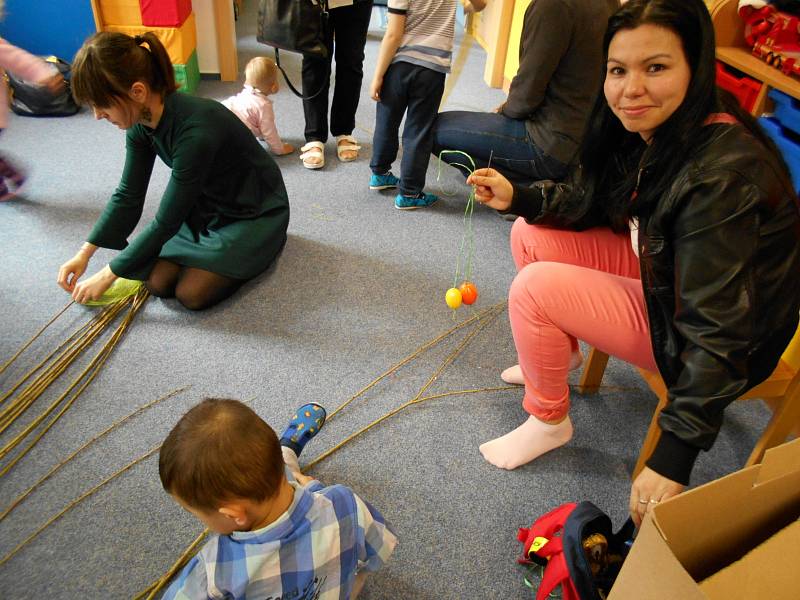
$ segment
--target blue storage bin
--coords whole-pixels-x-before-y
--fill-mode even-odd
[[[787,95],[774,89],[769,92],[768,96],[772,99],[775,105],[774,116],[780,123],[784,127],[792,131],[797,134],[800,134],[800,102]]]
[[[766,117],[762,117],[757,120],[767,135],[775,142],[783,157],[789,169],[795,190],[800,194],[800,142],[792,132],[782,127],[782,123],[774,118]]]

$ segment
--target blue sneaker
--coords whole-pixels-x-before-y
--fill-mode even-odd
[[[383,175],[372,174],[370,180],[369,186],[371,190],[381,190],[393,188],[396,188],[400,180],[390,172]]]
[[[439,198],[432,194],[423,192],[416,196],[407,196],[400,194],[397,195],[395,199],[395,208],[402,210],[411,210],[428,207],[435,203]]]
[[[309,403],[299,408],[280,438],[280,445],[289,447],[299,457],[307,442],[317,434],[324,424],[326,417],[326,411],[321,405],[314,403]]]

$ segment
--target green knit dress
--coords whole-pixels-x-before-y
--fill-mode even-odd
[[[235,279],[246,280],[256,276],[270,265],[285,243],[289,217],[288,198],[279,168],[245,125],[230,111],[218,102],[175,92],[166,97],[162,117],[154,130],[138,124],[127,130],[125,165],[120,183],[88,237],[90,244],[122,251],[109,263],[112,273],[130,279],[146,280],[158,257],[188,267],[202,269]],[[172,170],[155,217],[129,243],[128,239],[141,217],[146,194],[156,155]]]

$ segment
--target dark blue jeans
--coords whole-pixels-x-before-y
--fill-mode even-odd
[[[545,154],[531,139],[525,127],[525,121],[512,119],[501,114],[464,111],[448,111],[439,114],[435,127],[433,152],[437,157],[442,150],[458,150],[469,154],[475,162],[477,168],[486,167],[491,156],[491,167],[499,171],[513,182],[526,185],[538,180],[547,179],[560,180],[566,175],[567,165]],[[465,162],[464,157],[457,155],[445,155],[441,158],[446,162]]]
[[[380,95],[381,99],[376,108],[376,122],[370,166],[374,174],[386,174],[397,156],[399,144],[399,129],[404,113],[406,118],[402,136],[403,150],[399,190],[401,194],[409,196],[416,195],[423,191],[433,143],[433,129],[444,88],[445,74],[425,67],[405,62],[397,62],[390,65],[384,77]]]

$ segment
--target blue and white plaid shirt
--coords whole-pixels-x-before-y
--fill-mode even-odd
[[[289,482],[295,489],[294,499],[288,510],[275,522],[259,530],[214,536],[191,560],[163,596],[164,600],[211,599],[262,600],[347,600],[350,596],[357,572],[377,570],[389,559],[398,541],[379,512],[343,485],[324,487],[316,480],[304,487],[293,481]]]

